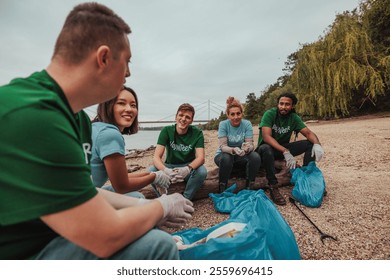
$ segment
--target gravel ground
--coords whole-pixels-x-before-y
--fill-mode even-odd
[[[322,171],[325,178],[328,194],[324,199],[321,208],[300,207],[323,232],[338,238],[337,242],[326,238],[323,245],[320,239],[320,234],[299,211],[294,205],[288,202],[286,206],[276,206],[293,231],[303,260],[369,260],[390,259],[390,216],[389,212],[390,196],[390,115],[370,116],[331,121],[307,122],[308,127],[317,134],[325,151],[325,156],[317,165]],[[210,198],[194,201],[196,211],[191,219],[184,228],[196,227],[206,229],[228,218],[228,215],[216,212]],[[206,168],[211,169],[216,168],[213,159],[217,147],[217,131],[204,131],[206,144]],[[129,159],[129,163],[146,167],[150,165],[152,160],[152,153],[145,153],[143,158]],[[292,186],[280,188],[281,193],[287,199],[292,190]],[[257,142],[258,128],[254,126],[255,139]]]

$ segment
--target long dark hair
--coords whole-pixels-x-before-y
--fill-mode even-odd
[[[115,120],[113,112],[113,108],[117,100],[118,96],[118,95],[112,99],[98,105],[97,111],[97,115],[93,120],[92,122],[102,122],[111,124],[116,126]],[[137,133],[139,129],[138,118],[138,112],[137,115],[134,120],[131,126],[126,128],[120,133],[124,134],[128,134],[129,135]],[[134,90],[128,87],[124,86],[122,90],[125,90],[129,92],[134,96],[136,103],[137,113],[138,111],[138,98]]]

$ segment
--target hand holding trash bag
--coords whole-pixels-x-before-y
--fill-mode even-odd
[[[314,144],[313,146],[311,155],[312,157],[315,156],[315,161],[318,162],[321,160],[324,154],[324,151],[321,145],[319,144]]]

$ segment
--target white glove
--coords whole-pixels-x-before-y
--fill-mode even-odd
[[[174,181],[176,182],[180,182],[184,181],[185,178],[189,175],[191,171],[189,167],[187,166],[183,167],[174,168],[173,170],[175,174],[173,178]]]
[[[190,214],[194,212],[193,203],[180,194],[179,193],[175,193],[171,195],[167,195],[163,194],[160,198],[155,199],[160,202],[164,211],[163,220],[168,221],[175,221],[179,220],[182,221],[190,219],[193,216]]]
[[[175,174],[174,173],[173,169],[169,168],[165,167],[167,168],[164,168],[163,172],[171,178],[173,178]]]
[[[166,189],[168,189],[171,182],[170,181],[170,177],[163,171],[159,171],[155,172],[151,172],[154,173],[156,177],[155,178],[153,182],[153,184],[157,185],[158,186],[162,187]]]
[[[283,155],[286,161],[286,164],[289,169],[295,169],[296,167],[296,160],[292,154],[291,155],[290,151],[286,151],[288,152],[284,152]]]
[[[245,155],[245,151],[238,147],[234,147],[233,150],[233,154],[235,154],[239,156],[243,156]]]
[[[324,151],[321,145],[319,144],[314,144],[312,150],[311,157],[315,156],[315,161],[317,162],[321,160],[324,154]]]
[[[164,226],[172,228],[178,228],[184,224],[186,223],[187,219],[183,218],[178,218],[174,219],[169,219],[171,220],[166,219],[162,219],[157,225],[159,227]]]
[[[252,144],[248,142],[243,142],[243,145],[242,143],[241,148],[245,153],[246,154],[251,153],[249,152],[253,151],[254,148]]]

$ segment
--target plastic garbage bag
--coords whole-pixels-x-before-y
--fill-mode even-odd
[[[298,201],[302,204],[309,207],[320,207],[322,203],[325,190],[326,186],[324,178],[322,172],[316,165],[314,161],[312,161],[306,166],[292,170],[291,169],[292,175],[291,182],[294,186],[292,192],[292,196]]]
[[[204,243],[179,251],[180,259],[189,260],[195,259],[201,260],[280,260],[301,259],[298,247],[293,232],[275,206],[265,194],[263,190],[254,191],[250,190],[243,190],[236,194],[232,193],[236,185],[233,185],[224,192],[220,194],[210,194],[216,210],[223,213],[230,213],[229,219],[208,229],[204,230],[197,228],[189,229],[173,234],[180,237],[184,244],[189,244],[206,237],[211,233],[220,227],[233,222],[246,224],[242,231],[233,237],[229,238],[213,238]]]

